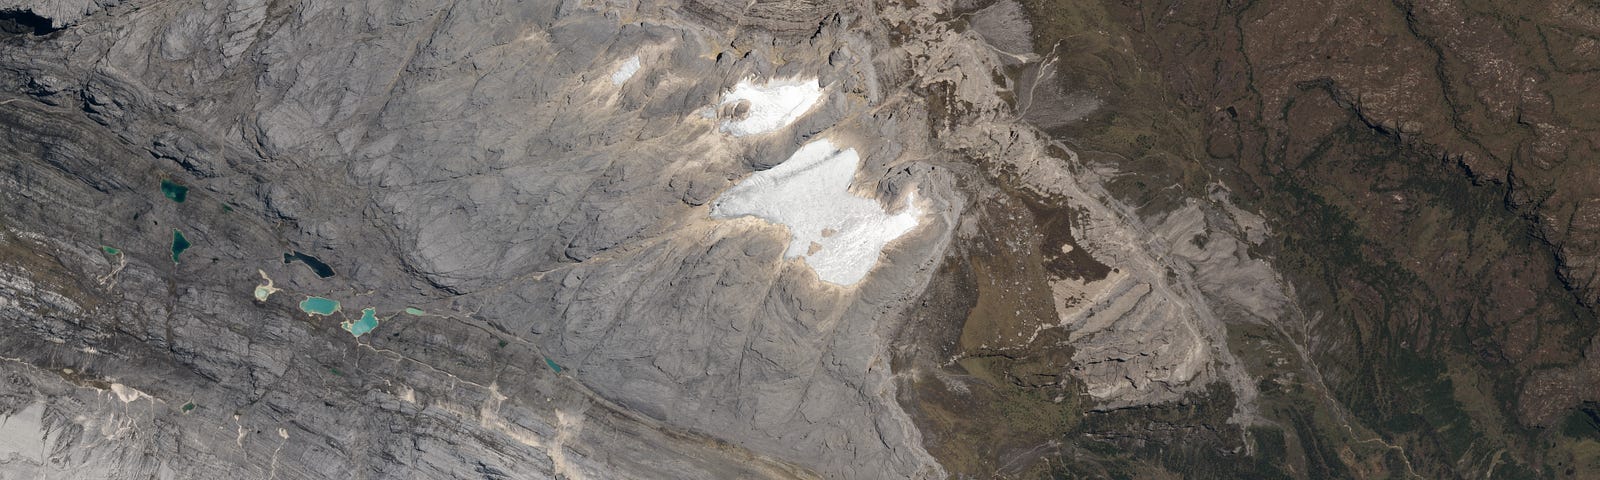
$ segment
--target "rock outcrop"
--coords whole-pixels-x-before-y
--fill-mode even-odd
[[[25,7],[70,27],[44,36],[7,36],[0,58],[4,86],[6,252],[5,281],[6,370],[15,380],[5,411],[23,412],[53,446],[50,462],[25,454],[16,467],[43,476],[209,476],[212,468],[264,477],[323,477],[343,475],[692,478],[811,475],[835,478],[938,477],[940,470],[896,402],[884,349],[898,308],[921,289],[948,238],[961,201],[916,120],[921,103],[893,101],[884,85],[902,80],[875,70],[875,19],[833,3],[794,2],[588,5],[581,2],[299,3],[183,1],[80,5],[70,1]],[[872,277],[848,288],[821,282],[803,261],[783,258],[783,230],[757,221],[712,219],[707,202],[739,179],[788,157],[803,139],[820,137],[860,152],[859,195],[889,202],[915,190],[926,212],[917,228],[889,245]],[[742,78],[817,77],[826,95],[818,107],[779,131],[735,138],[717,129],[717,98]],[[379,311],[380,327],[359,338],[294,307],[304,294],[344,301],[344,316],[369,305]],[[332,265],[339,275],[325,279],[277,260],[287,251],[304,251]],[[156,187],[165,178],[190,187],[186,203],[169,202]],[[261,303],[251,296],[260,269],[282,290]],[[194,244],[176,264],[166,250],[175,227]],[[110,385],[140,393],[109,401]],[[182,452],[144,459],[148,448]]]

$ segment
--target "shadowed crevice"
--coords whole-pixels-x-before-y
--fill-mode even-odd
[[[0,12],[0,30],[7,34],[16,35],[30,34],[36,36],[43,36],[64,29],[64,27],[55,27],[52,19],[36,14],[30,10],[6,10]]]

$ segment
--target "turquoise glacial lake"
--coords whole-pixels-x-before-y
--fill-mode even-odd
[[[347,324],[346,328],[354,337],[359,337],[369,332],[378,326],[375,308],[369,307],[362,310],[362,317],[357,321],[353,323]]]
[[[314,296],[308,296],[299,304],[299,308],[308,314],[329,316],[341,309],[338,301],[322,297]]]

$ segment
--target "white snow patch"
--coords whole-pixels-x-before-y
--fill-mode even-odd
[[[149,396],[138,390],[119,383],[111,383],[110,388],[113,393],[119,400],[125,404],[144,398]]]
[[[884,247],[891,241],[909,232],[918,225],[921,212],[916,205],[914,191],[907,198],[907,207],[897,214],[890,215],[877,201],[851,194],[848,189],[861,160],[855,149],[838,149],[830,140],[822,139],[804,145],[785,162],[769,170],[758,172],[728,190],[713,204],[711,215],[718,218],[753,216],[786,226],[792,235],[785,254],[786,258],[804,257],[806,263],[826,282],[847,286],[862,280],[876,264]]]
[[[641,61],[638,55],[634,55],[628,59],[610,75],[610,79],[614,86],[619,86],[626,82],[634,76],[641,67]]]
[[[247,432],[243,427],[240,421],[240,415],[236,415],[232,416],[236,423],[237,428],[236,445],[242,448],[242,441],[246,436]]]
[[[770,132],[790,125],[817,104],[822,97],[822,89],[815,78],[771,80],[758,85],[747,78],[735,85],[733,90],[725,94],[718,106],[719,110],[745,101],[749,101],[749,108],[742,118],[726,119],[721,123],[720,131],[739,137]]]

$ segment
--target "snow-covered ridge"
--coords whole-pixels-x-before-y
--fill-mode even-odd
[[[804,79],[773,79],[757,85],[748,77],[735,85],[732,90],[724,94],[716,109],[723,111],[724,118],[719,130],[737,137],[771,132],[788,126],[810,111],[821,99],[824,93],[816,78]]]
[[[916,205],[914,192],[908,195],[906,207],[896,214],[889,214],[877,201],[851,194],[848,189],[861,160],[855,149],[838,149],[830,140],[822,139],[804,145],[782,164],[768,170],[758,172],[728,190],[713,204],[711,214],[715,218],[752,216],[786,226],[792,237],[785,254],[787,258],[802,257],[824,282],[847,286],[858,282],[866,276],[876,264],[884,247],[890,242],[909,232],[918,225],[921,212]]]

